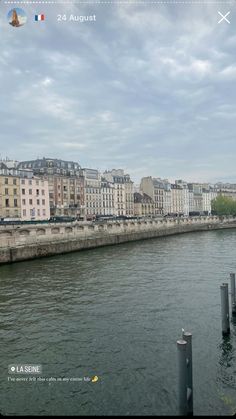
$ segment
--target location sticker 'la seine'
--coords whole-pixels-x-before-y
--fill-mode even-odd
[[[20,8],[16,8],[12,9],[8,12],[7,17],[9,24],[14,27],[18,27],[22,26],[26,23],[27,19],[27,18],[26,14],[24,10]]]
[[[42,365],[34,364],[36,365],[28,364],[10,364],[12,365],[8,365],[8,372],[11,374],[41,374],[42,372]]]

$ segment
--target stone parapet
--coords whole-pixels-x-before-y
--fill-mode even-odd
[[[88,222],[56,223],[39,224],[5,225],[0,225],[0,264],[65,253],[85,249],[131,241],[151,238],[176,234],[213,229],[232,228],[236,228],[236,218],[232,217],[207,216],[204,217],[167,219],[151,219],[97,222],[98,223]]]

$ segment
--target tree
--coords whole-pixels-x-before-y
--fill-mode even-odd
[[[232,198],[224,196],[220,194],[215,199],[211,201],[212,212],[216,214],[217,215],[236,215],[236,200],[235,202]]]

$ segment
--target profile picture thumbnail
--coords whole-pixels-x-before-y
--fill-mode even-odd
[[[25,24],[27,20],[27,18],[26,14],[24,10],[20,8],[16,8],[12,9],[8,12],[7,17],[9,24],[13,26],[14,27],[19,27]]]

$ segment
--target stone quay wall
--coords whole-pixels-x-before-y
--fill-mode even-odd
[[[150,219],[100,222],[95,223],[91,222],[51,223],[42,224],[0,225],[0,264],[9,263],[60,254],[109,245],[113,245],[131,241],[140,240],[171,235],[197,231],[205,231],[215,229],[236,228],[236,217],[227,217],[208,216],[204,217],[181,218],[171,219]]]

